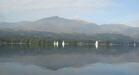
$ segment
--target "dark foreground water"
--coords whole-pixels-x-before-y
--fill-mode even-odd
[[[97,49],[93,47],[73,47],[57,48],[49,47],[45,48],[41,47],[37,47],[19,46],[1,46],[0,49],[0,75],[139,75],[139,48],[137,47],[117,46],[105,47],[101,47]]]

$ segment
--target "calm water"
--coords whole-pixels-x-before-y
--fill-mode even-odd
[[[25,46],[1,46],[0,49],[0,75],[139,75],[139,48],[137,47],[133,48],[135,47],[117,46],[105,47],[101,47],[97,49],[94,47],[69,47],[61,48],[45,47],[47,48],[41,47],[34,47],[36,48]]]

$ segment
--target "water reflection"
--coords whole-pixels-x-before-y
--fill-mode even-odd
[[[51,75],[93,75],[138,75],[139,73],[139,49],[137,46],[136,48],[125,46],[117,46],[103,47],[99,47],[97,50],[95,47],[89,46],[77,47],[72,46],[55,48],[50,46],[51,47],[46,46],[48,47],[30,47],[26,45],[22,46],[15,45],[13,46],[4,46],[0,47],[0,74],[5,75]],[[9,73],[14,73],[12,74]]]

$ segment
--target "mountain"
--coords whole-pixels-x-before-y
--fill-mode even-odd
[[[42,19],[32,22],[33,23],[23,24],[23,25],[16,28],[16,29],[20,30],[35,31],[45,31],[49,32],[62,33],[91,33],[93,29],[94,30],[97,30],[99,26],[97,24],[85,22],[86,21],[76,20],[71,20],[62,18],[55,16],[51,17]]]
[[[2,22],[0,22],[0,29],[4,29],[2,30],[9,29],[13,29],[19,26],[17,25],[19,24],[14,23]]]
[[[45,39],[43,38],[47,39],[51,39],[49,38],[54,39],[64,39],[79,40],[104,40],[102,41],[106,40],[113,41],[119,41],[121,42],[124,41],[122,42],[127,41],[132,41],[133,39],[127,36],[126,36],[119,34],[112,34],[108,33],[96,34],[92,35],[80,34],[76,33],[72,34],[64,33],[60,33],[46,32],[32,31],[31,32],[25,31],[6,31],[0,30],[0,39],[17,39],[32,38],[40,38]]]
[[[99,30],[98,31],[98,32],[103,33],[103,32],[106,33],[115,33],[124,35],[129,36],[134,38],[138,38],[139,37],[139,33],[137,32],[139,32],[139,28],[137,27],[133,27],[122,24],[103,24],[105,25],[101,25]]]
[[[0,23],[0,30],[12,32],[12,31],[15,32],[20,32],[20,31],[33,33],[34,32],[49,33],[47,32],[57,34],[57,33],[60,34],[73,34],[71,35],[80,34],[78,35],[83,34],[81,35],[85,34],[87,36],[93,36],[98,34],[114,34],[118,36],[119,35],[126,36],[134,38],[139,38],[139,28],[137,27],[133,27],[121,24],[111,24],[97,25],[97,24],[84,21],[80,20],[75,20],[62,18],[57,16],[53,16],[53,17],[44,18],[39,20],[30,22],[31,21],[20,22],[14,23],[10,23],[4,22]],[[112,37],[110,35],[108,36]],[[24,34],[23,32],[22,34]]]

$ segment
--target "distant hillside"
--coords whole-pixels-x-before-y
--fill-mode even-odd
[[[21,35],[27,34],[25,35],[29,34],[28,35],[36,36],[40,37],[40,35],[34,34],[35,33],[43,34],[41,36],[45,36],[45,33],[49,33],[57,35],[58,33],[59,37],[61,33],[63,35],[69,34],[66,36],[70,35],[76,35],[77,37],[77,34],[81,36],[83,35],[84,36],[97,36],[101,34],[104,36],[109,35],[109,37],[108,38],[113,36],[116,35],[117,37],[120,36],[128,36],[136,39],[139,38],[139,28],[137,27],[131,27],[126,25],[118,24],[110,24],[98,25],[94,23],[90,23],[85,21],[79,20],[75,20],[67,19],[55,16],[51,17],[45,18],[32,22],[24,22],[12,23],[8,23],[4,22],[0,23],[0,30],[4,31],[0,33],[2,33],[2,34],[6,32],[10,33],[11,31],[12,33],[8,35],[12,35],[14,31],[15,33],[16,31],[16,34],[20,32],[21,32],[20,35],[23,34]],[[71,36],[67,37],[69,38]],[[99,36],[98,38],[100,38]]]
[[[94,24],[95,23],[90,23],[78,20],[71,20],[62,18],[56,16],[52,17],[41,19],[31,23],[20,25],[22,26],[16,27],[17,30],[21,30],[34,31],[40,31],[51,32],[62,33],[60,32],[65,33],[92,33],[92,30],[96,30],[98,29],[98,25]]]
[[[132,41],[133,39],[127,36],[126,36],[119,34],[109,34],[111,33],[103,34],[105,33],[101,34],[96,34],[92,35],[80,34],[76,33],[74,34],[60,33],[46,32],[41,32],[35,31],[31,32],[23,31],[2,31],[1,29],[0,34],[0,39],[15,39],[30,38],[41,38],[45,39],[43,38],[48,39],[64,39],[79,40],[101,40],[105,41],[103,40],[116,41],[122,41],[120,42],[125,41]]]

